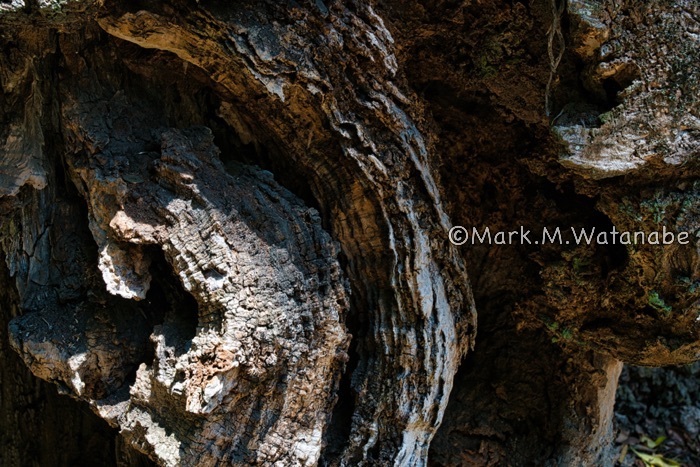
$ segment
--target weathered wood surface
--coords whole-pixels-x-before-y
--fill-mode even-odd
[[[0,3],[0,189],[3,307],[9,331],[3,349],[11,344],[33,374],[85,403],[121,433],[109,452],[126,464],[142,462],[135,450],[164,465],[425,465],[429,460],[440,465],[528,464],[591,464],[606,459],[616,381],[623,361],[651,365],[686,363],[697,359],[700,266],[697,243],[697,6],[693,1],[594,1],[472,2],[323,1],[305,2],[48,2]],[[691,231],[690,246],[452,246],[446,236],[452,224],[500,229],[551,227]],[[3,430],[17,417],[17,409],[6,405]],[[16,398],[25,383],[17,382],[7,396]],[[17,448],[7,463],[21,465]],[[18,366],[3,360],[3,375]]]

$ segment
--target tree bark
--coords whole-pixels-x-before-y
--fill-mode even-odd
[[[66,437],[97,426],[91,462],[175,465],[584,465],[609,462],[614,396],[622,362],[656,366],[693,362],[698,356],[699,267],[696,156],[698,152],[697,5],[681,0],[633,1],[333,2],[125,2],[105,1],[0,3],[0,179],[3,315],[8,331],[2,347],[2,375],[21,375],[3,398],[3,432],[11,431],[24,390],[38,388],[33,403],[54,389],[30,376],[7,349],[11,346],[33,374],[91,409],[97,417],[84,416],[74,401],[66,402]],[[454,224],[499,230],[531,229],[535,241],[544,228],[689,232],[690,244],[539,244],[454,246],[447,235]],[[26,440],[40,429],[32,425],[22,435],[2,438],[8,465],[25,465]],[[69,449],[60,463],[78,462]]]

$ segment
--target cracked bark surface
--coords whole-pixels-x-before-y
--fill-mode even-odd
[[[6,339],[33,374],[84,403],[120,433],[95,442],[124,466],[151,461],[164,465],[583,465],[609,462],[612,408],[622,362],[657,366],[695,361],[698,353],[697,144],[697,6],[688,1],[568,1],[560,22],[551,17],[559,2],[362,2],[135,2],[13,2],[0,4],[0,197]],[[540,231],[548,225],[693,232],[691,245],[451,246],[446,235],[452,225]],[[547,29],[559,23],[565,47],[548,100],[544,98],[552,67],[547,54]],[[8,454],[8,465],[23,465],[20,454]],[[17,409],[8,404],[3,413],[9,421]],[[19,364],[3,358],[3,372]]]

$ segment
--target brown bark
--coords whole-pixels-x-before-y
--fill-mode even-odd
[[[579,465],[608,462],[613,400],[622,361],[650,365],[686,363],[697,359],[698,250],[696,242],[697,66],[697,7],[689,2],[538,1],[428,2],[201,2],[165,1],[0,4],[0,144],[4,308],[10,343],[33,374],[88,405],[120,433],[117,443],[103,426],[102,453],[126,465],[141,462],[136,450],[161,465],[459,465]],[[522,226],[539,235],[543,227],[692,231],[691,245],[451,245],[447,235],[452,224],[509,231]],[[17,362],[3,351],[3,375],[17,372]],[[25,435],[2,441],[14,453]],[[8,388],[10,399],[19,397],[24,381]],[[71,427],[99,421],[75,415]],[[21,454],[8,454],[8,465],[23,465]]]

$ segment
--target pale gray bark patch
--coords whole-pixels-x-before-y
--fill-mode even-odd
[[[599,117],[600,121],[594,125],[579,124],[564,126],[555,123],[554,130],[567,145],[567,153],[562,156],[561,163],[586,177],[600,179],[637,172],[657,160],[667,166],[680,166],[696,158],[700,150],[700,111],[696,97],[700,79],[696,66],[700,44],[700,11],[696,2],[680,1],[667,3],[651,2],[627,8],[626,2],[589,2],[575,1],[568,4],[569,12],[578,27],[573,37],[576,50],[586,63],[584,82],[591,93],[612,100],[610,109]]]

